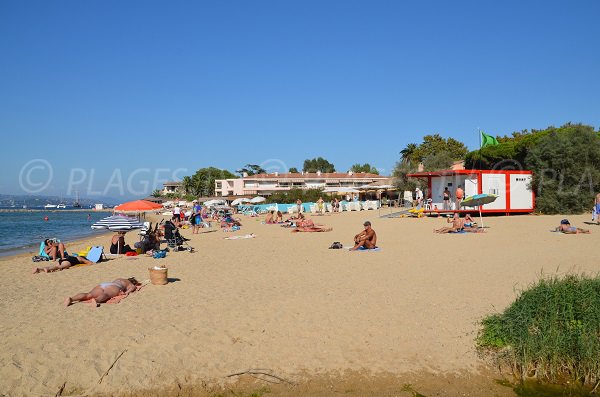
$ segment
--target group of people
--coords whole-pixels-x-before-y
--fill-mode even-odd
[[[76,265],[83,264],[91,264],[93,263],[84,256],[74,255],[68,255],[65,244],[55,239],[44,239],[43,246],[41,253],[45,254],[50,261],[55,262],[51,265],[43,267],[34,267],[32,270],[32,274],[36,274],[42,272],[46,273],[51,272],[64,270]]]
[[[483,233],[485,229],[478,228],[476,223],[473,220],[470,214],[466,214],[465,218],[460,217],[459,213],[454,213],[453,217],[447,219],[447,223],[451,223],[451,226],[443,227],[438,229],[434,229],[434,233],[444,234],[449,233],[471,232],[472,233]]]

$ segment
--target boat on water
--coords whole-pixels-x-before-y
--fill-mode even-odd
[[[58,209],[66,209],[66,205],[64,203],[60,203],[55,207]]]
[[[58,206],[54,204],[46,204],[44,207],[44,209],[56,209]]]
[[[72,206],[74,207],[72,208],[81,208],[81,203],[80,205],[78,191],[74,192],[76,193],[76,197],[75,201]]]

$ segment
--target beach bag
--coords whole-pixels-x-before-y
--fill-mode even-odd
[[[155,251],[152,256],[153,256],[154,259],[158,259],[165,258],[166,256],[166,251],[162,250],[164,251]]]
[[[343,244],[339,242],[335,242],[328,248],[331,249],[341,249],[343,248]]]
[[[32,257],[32,261],[35,262],[49,261],[49,257],[45,256],[37,255]]]
[[[100,262],[103,256],[103,246],[94,246],[96,247],[91,247],[86,256],[87,259],[94,263],[96,263]]]

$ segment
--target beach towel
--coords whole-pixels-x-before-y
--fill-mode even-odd
[[[225,237],[223,238],[227,240],[231,240],[246,239],[255,238],[255,235],[253,234],[245,234],[247,235],[239,236],[233,236]]]
[[[106,301],[105,303],[108,304],[117,304],[130,295],[124,295],[126,294],[122,293]],[[149,283],[149,280],[147,280],[137,285],[136,286],[136,290],[133,292],[137,292],[139,291]],[[82,302],[89,305],[93,307],[97,307],[98,306],[97,302],[93,299],[88,299],[90,300],[82,301]]]
[[[376,252],[381,251],[381,248],[379,247],[369,249],[362,247],[360,247],[355,251],[360,252]],[[354,247],[354,244],[349,244],[347,249],[350,250]]]

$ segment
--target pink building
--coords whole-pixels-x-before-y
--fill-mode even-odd
[[[215,181],[215,196],[232,196],[269,195],[277,192],[288,191],[294,188],[304,189],[317,188],[350,187],[354,188],[378,181],[388,181],[389,177],[374,174],[364,173],[355,173],[351,172],[345,173],[323,173],[319,172],[313,173],[282,173],[260,174],[234,179],[224,179]]]

